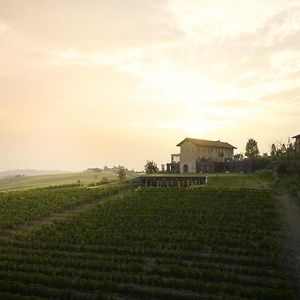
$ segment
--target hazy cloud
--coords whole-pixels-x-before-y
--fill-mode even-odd
[[[284,103],[288,103],[288,105],[295,104],[299,104],[300,98],[300,87],[297,87],[292,89],[281,91],[279,92],[274,94],[270,94],[262,98],[263,101],[270,101],[276,103],[282,103],[284,100]]]
[[[271,66],[274,70],[275,71],[279,71],[282,77],[284,77],[290,74],[291,73],[295,73],[300,71],[300,48],[296,49],[290,49],[275,53],[271,56],[270,60]]]
[[[8,31],[9,30],[9,26],[7,24],[3,23],[0,21],[0,33],[3,32]]]
[[[140,57],[140,53],[139,49],[131,49],[124,51],[115,51],[115,53],[107,53],[103,52],[97,53],[87,53],[81,52],[76,49],[69,49],[56,53],[55,53],[48,63],[59,66],[60,65],[69,65],[92,66],[108,66],[121,67]]]
[[[6,111],[13,112],[11,125],[1,123],[1,136],[8,141],[14,135],[16,150],[25,142],[33,158],[40,156],[35,150],[46,135],[49,155],[58,151],[54,146],[58,140],[62,148],[62,156],[83,144],[93,146],[95,158],[102,150],[108,157],[123,145],[127,137],[132,142],[137,135],[143,142],[142,146],[137,141],[134,147],[140,147],[140,153],[150,153],[145,145],[152,139],[165,148],[165,153],[157,154],[158,160],[165,160],[171,146],[186,135],[202,138],[223,139],[243,148],[248,135],[256,137],[262,148],[267,147],[278,134],[282,135],[294,134],[295,128],[300,128],[299,109],[300,63],[300,4],[298,0],[245,0],[211,1],[187,0],[158,0],[146,1],[134,0],[88,1],[58,0],[35,1],[0,0],[0,35],[1,39],[0,60],[0,98],[3,109],[0,115],[4,116]],[[69,163],[77,163],[77,157],[82,157],[81,165],[85,165],[86,148]],[[134,156],[130,161],[133,167],[143,166],[144,161],[134,162]],[[103,140],[111,139],[109,150]],[[94,145],[89,139],[97,140]]]
[[[9,113],[9,111],[5,110],[0,110],[0,115],[8,115]]]
[[[295,1],[284,2],[271,0],[267,1],[254,0],[250,2],[246,0],[238,1],[231,0],[227,1],[202,1],[192,0],[188,1],[174,0],[170,0],[167,5],[177,22],[179,29],[186,33],[187,37],[202,44],[208,44],[213,42],[239,38],[243,34],[255,33],[265,26],[268,21],[283,12],[287,14],[294,10],[296,7],[300,7],[299,2]],[[290,21],[282,31],[283,34],[290,31],[289,29],[297,27],[295,22]]]

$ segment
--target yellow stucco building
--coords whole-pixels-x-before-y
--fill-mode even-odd
[[[180,173],[196,173],[208,170],[202,170],[203,162],[207,161],[214,162],[221,162],[219,163],[230,161],[233,159],[234,151],[235,147],[227,142],[215,141],[199,139],[190,138],[186,138],[177,145],[180,149],[180,154],[178,155],[180,158]]]

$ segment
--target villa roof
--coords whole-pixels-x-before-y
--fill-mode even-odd
[[[299,138],[300,136],[300,134],[297,135],[292,137],[293,138]]]
[[[188,141],[192,143],[197,146],[201,146],[212,147],[222,148],[237,149],[237,148],[230,144],[226,142],[222,142],[218,140],[219,141],[213,141],[209,140],[190,138],[186,138],[178,144],[175,146],[181,146],[184,142]]]

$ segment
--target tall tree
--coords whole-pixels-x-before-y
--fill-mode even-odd
[[[117,174],[118,172],[118,176],[120,180],[125,180],[126,178],[126,171],[125,167],[121,166],[119,166],[118,170]]]
[[[156,163],[152,160],[151,161],[147,160],[145,167],[145,172],[148,174],[157,173],[159,170]]]
[[[272,158],[275,158],[277,151],[275,144],[272,144],[271,147],[271,153],[270,154]]]
[[[246,143],[246,148],[245,157],[246,155],[249,159],[253,159],[259,156],[259,150],[257,144],[257,143],[253,138],[249,138],[247,144]]]

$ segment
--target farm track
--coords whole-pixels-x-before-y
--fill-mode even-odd
[[[63,210],[64,211],[50,213],[50,214],[36,220],[29,221],[16,225],[12,228],[8,229],[0,229],[0,238],[9,238],[18,233],[26,231],[30,231],[41,225],[52,221],[63,220],[71,217],[83,211],[87,211],[92,209],[96,207],[99,203],[103,203],[121,195],[122,195],[122,191],[121,193],[113,195],[102,197],[96,200],[91,201],[79,204],[75,206],[69,207]]]
[[[277,201],[276,203],[282,222],[287,233],[287,237],[285,243],[284,242],[285,248],[285,258],[289,268],[293,271],[296,288],[296,292],[295,299],[300,299],[300,209],[296,202],[296,199],[290,196],[284,188],[280,187],[280,189],[276,189],[275,192],[274,197]]]

